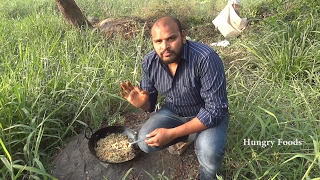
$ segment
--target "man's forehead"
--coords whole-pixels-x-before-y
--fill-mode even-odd
[[[176,24],[174,23],[166,23],[164,24],[159,24],[155,26],[153,26],[151,33],[154,34],[160,34],[158,35],[165,33],[170,33],[174,34],[179,32],[179,30]]]
[[[157,39],[161,38],[159,39],[167,38],[175,36],[178,36],[179,35],[179,31],[175,29],[171,28],[167,26],[167,27],[156,28],[152,31],[152,35],[153,39]]]

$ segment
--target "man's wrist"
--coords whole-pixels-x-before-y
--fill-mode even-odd
[[[150,102],[148,101],[145,103],[140,107],[139,108],[144,111],[147,112],[149,112],[150,108]]]

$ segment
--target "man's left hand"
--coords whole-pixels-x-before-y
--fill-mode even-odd
[[[172,129],[160,128],[158,128],[151,132],[145,137],[148,139],[144,141],[150,146],[163,146],[167,144],[173,140],[174,139],[175,139]]]

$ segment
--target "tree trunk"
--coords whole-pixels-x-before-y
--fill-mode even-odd
[[[68,23],[74,27],[78,28],[82,28],[87,26],[91,28],[92,28],[92,26],[91,24],[82,13],[80,9],[76,4],[74,0],[55,0],[57,4],[58,8],[64,17],[67,22]]]

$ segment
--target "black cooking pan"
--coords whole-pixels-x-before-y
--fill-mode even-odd
[[[97,143],[100,139],[104,138],[113,133],[119,133],[123,134],[127,136],[133,141],[137,140],[138,133],[134,131],[131,129],[121,126],[111,126],[103,128],[102,128],[93,133],[92,129],[89,127],[86,128],[84,133],[86,138],[89,140],[88,143],[88,147],[91,153],[92,154],[98,159],[103,162],[108,163],[113,163],[111,164],[120,163],[126,162],[127,161],[117,162],[111,162],[103,161],[98,158],[96,154],[95,148],[97,147]],[[135,155],[132,159],[126,160],[129,161],[135,158],[140,152],[141,151],[137,145],[135,145],[137,144],[133,145]],[[88,133],[89,130],[91,135],[90,137],[87,135]]]

